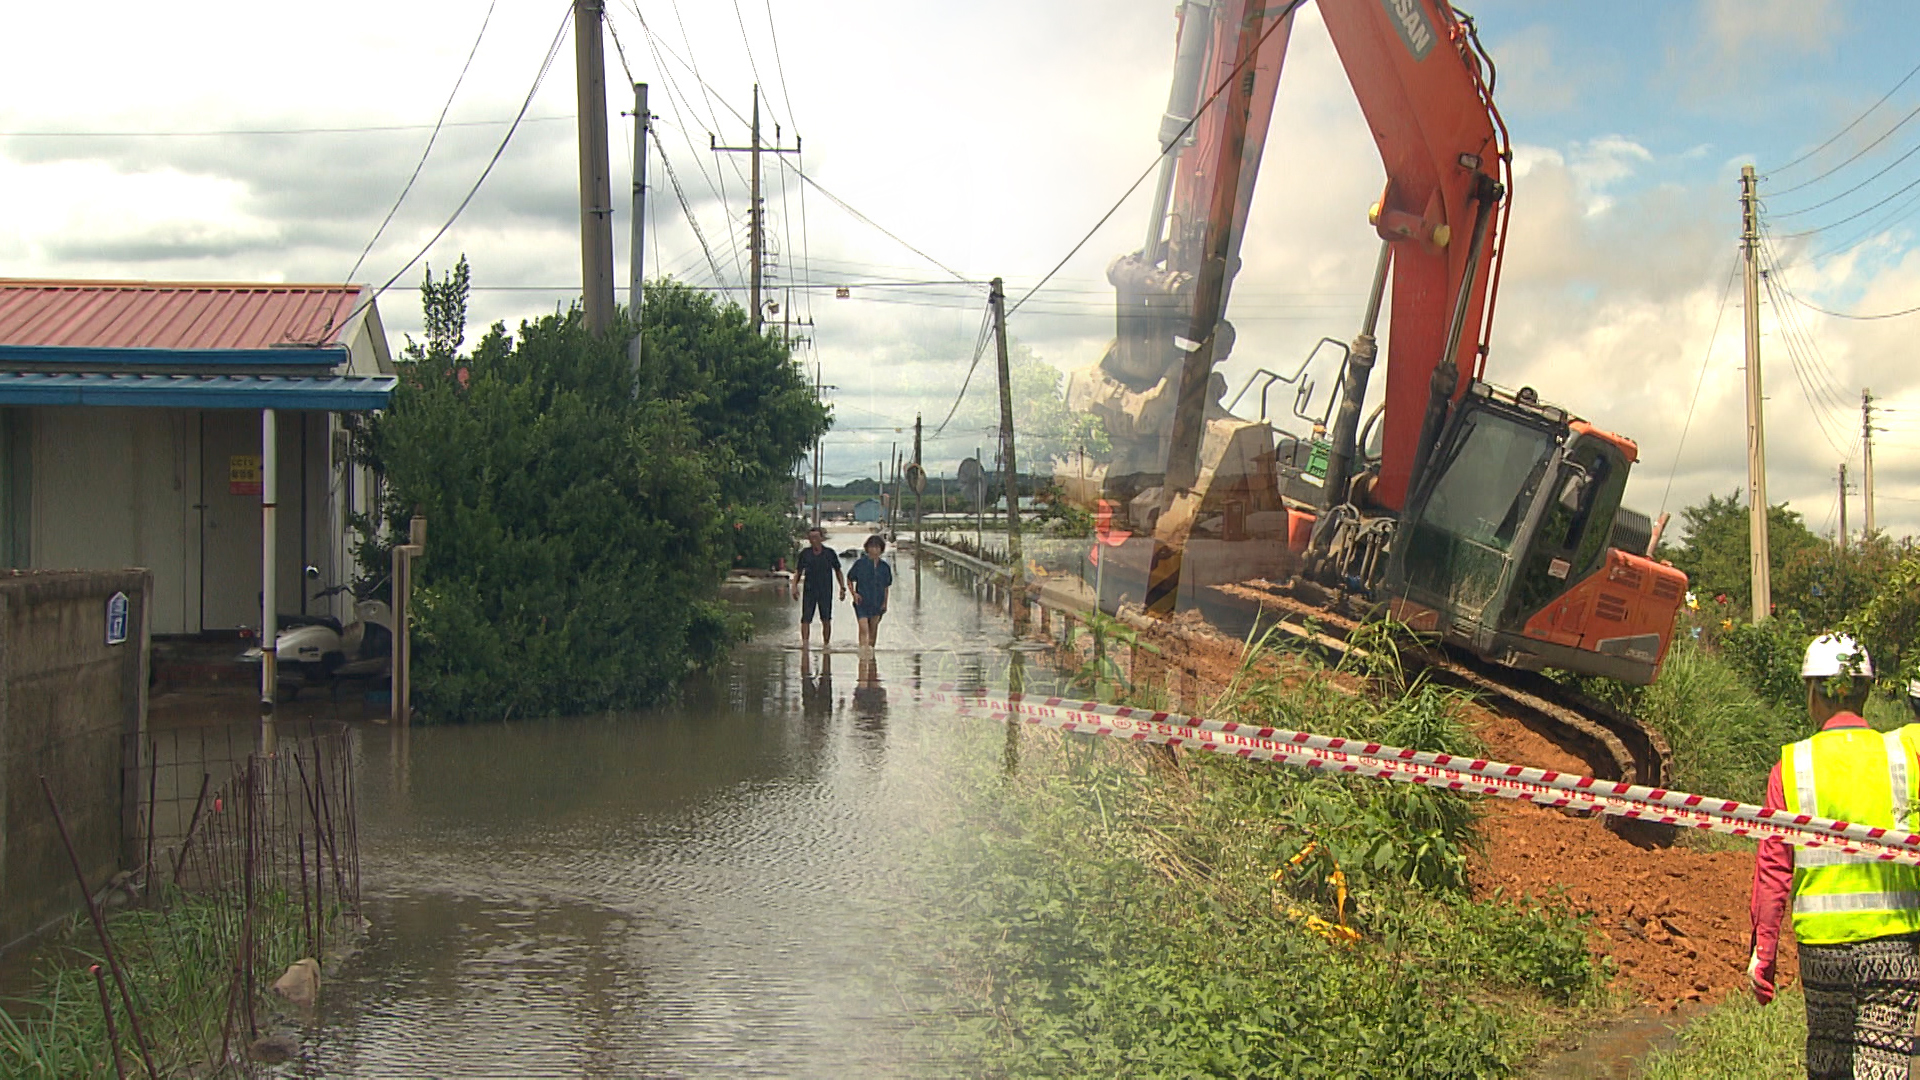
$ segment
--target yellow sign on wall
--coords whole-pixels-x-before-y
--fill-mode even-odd
[[[259,455],[231,455],[229,461],[229,492],[233,495],[246,495],[257,496],[263,494],[260,460]]]

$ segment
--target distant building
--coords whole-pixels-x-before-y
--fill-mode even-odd
[[[883,516],[883,506],[880,499],[869,497],[860,500],[854,503],[852,509],[852,519],[857,522],[870,523],[879,522]]]
[[[150,568],[155,579],[149,629],[157,636],[229,631],[262,623],[263,433],[270,422],[276,433],[276,607],[282,612],[346,614],[350,601],[311,601],[311,593],[353,577],[347,515],[375,506],[372,476],[347,461],[348,427],[363,414],[386,407],[397,382],[388,342],[370,291],[357,285],[222,284],[0,279],[0,566],[41,569]],[[320,581],[304,577],[307,565],[318,567]]]

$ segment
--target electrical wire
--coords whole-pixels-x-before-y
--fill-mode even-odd
[[[1020,309],[1036,293],[1092,239],[1161,165],[1161,161],[1183,142],[1196,123],[1218,99],[1242,77],[1244,69],[1255,60],[1269,37],[1284,24],[1306,0],[1289,0],[1288,4],[1273,20],[1249,52],[1212,93],[1195,109],[1194,114],[1173,138],[1166,141],[1153,160],[1083,237],[1030,289],[1007,310],[1008,316]]]
[[[1798,239],[1818,234],[1855,220],[1868,214],[1920,186],[1920,179],[1915,179],[1881,199],[1847,216],[1826,224],[1807,229],[1780,235],[1779,239]]]
[[[349,322],[360,314],[425,256],[452,227],[470,204],[503,156],[557,57],[561,46],[566,39],[572,16],[572,7],[569,3],[567,10],[524,99],[515,120],[504,135],[493,154],[465,196],[437,231],[404,265],[353,309],[344,322]]]
[[[761,84],[761,80],[751,45],[750,36],[747,31],[739,0],[732,1],[746,54],[749,61],[749,69],[753,76],[756,88]]]
[[[1904,85],[1920,72],[1920,65],[1916,65],[1892,88],[1871,106],[1857,116],[1837,133],[1818,146],[1781,166],[1768,171],[1769,176],[1788,170],[1808,160],[1836,142],[1883,105]]]
[[[511,119],[448,121],[441,123],[361,125],[292,128],[117,131],[0,131],[0,138],[43,138],[58,139],[81,138],[185,138],[264,137],[412,132],[442,128],[498,127],[514,123]],[[522,124],[573,121],[575,116],[568,114],[524,118]]]
[[[1800,208],[1786,211],[1770,212],[1768,216],[1775,220],[1793,217],[1830,205],[1859,191],[1920,152],[1920,143],[1911,148],[1877,172],[1844,191],[1819,202]]]
[[[948,266],[879,224],[824,187],[810,175],[795,168],[804,184],[809,185],[853,217],[881,233],[964,284],[978,283]]]
[[[437,118],[424,148],[410,175],[390,208],[348,273],[342,280],[350,283],[357,274],[371,251],[394,218],[421,174],[442,129],[449,111],[467,75],[488,28],[498,0],[491,0],[475,39]]]
[[[1894,311],[1868,314],[1843,312],[1832,310],[1804,299],[1793,290],[1789,282],[1785,280],[1782,268],[1774,266],[1775,275],[1781,277],[1780,286],[1787,296],[1800,306],[1827,316],[1858,321],[1870,321],[1896,318],[1920,313],[1920,305]]]
[[[771,0],[765,0],[765,4],[770,36],[783,103],[789,123],[794,129],[797,138],[799,134],[799,125],[792,104],[789,92],[774,19]]]
[[[1884,141],[1920,114],[1919,105],[1885,132],[1880,135],[1833,168],[1810,179],[1772,193],[1776,197],[1792,193],[1803,189],[1828,178],[1879,146]]]
[[[981,328],[978,333],[973,357],[961,387],[947,415],[935,430],[934,435],[937,439],[951,421],[970,386],[970,382],[984,353],[992,326],[992,311],[990,306],[983,311]]]
[[[1729,269],[1712,331],[1711,331],[1687,414],[1674,455],[1674,460],[1661,503],[1661,514],[1665,512],[1684,446],[1697,405],[1698,400],[1730,294],[1732,285],[1738,270],[1737,260]]]

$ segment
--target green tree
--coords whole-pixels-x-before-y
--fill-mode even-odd
[[[1070,411],[1065,400],[1065,375],[1022,342],[1009,342],[1009,367],[1017,461],[1023,474],[1050,473],[1052,459],[1072,454],[1084,447],[1090,455],[1103,456],[1111,447],[1103,423],[1094,415]],[[998,431],[1001,420],[997,381],[989,374],[984,389],[979,383],[979,374],[954,422],[956,427],[981,431]],[[983,357],[983,368],[992,358]]]
[[[786,515],[794,466],[831,423],[809,380],[775,337],[754,334],[744,310],[680,283],[664,279],[646,285],[640,394],[683,403],[713,466],[723,513],[730,526],[733,565],[767,566],[794,546]]]
[[[649,286],[648,346],[637,370],[623,344],[634,331],[624,312],[604,340],[589,333],[578,310],[521,323],[516,335],[497,323],[462,357],[467,280],[464,260],[452,273],[422,289],[428,315],[426,342],[407,344],[402,380],[391,407],[363,432],[362,452],[387,478],[384,520],[362,551],[369,575],[385,574],[387,546],[417,508],[431,523],[431,545],[418,566],[415,675],[419,709],[431,719],[465,719],[583,712],[651,703],[670,693],[687,672],[720,658],[740,625],[716,594],[748,516],[763,514],[768,491],[785,499],[776,480],[825,423],[824,409],[798,407],[789,392],[797,379],[778,344],[752,334],[737,306],[721,308],[677,285]]]
[[[1724,497],[1711,496],[1703,503],[1685,508],[1681,514],[1686,537],[1678,547],[1663,547],[1662,555],[1688,574],[1692,588],[1704,601],[1724,595],[1728,598],[1728,611],[1745,613],[1751,610],[1750,545],[1749,516],[1739,491]],[[1829,545],[1807,528],[1799,514],[1783,505],[1772,505],[1768,511],[1769,562],[1774,583],[1793,581],[1787,570],[1790,565],[1809,560]],[[1777,609],[1797,605],[1799,598],[1783,592],[1776,583],[1774,602]]]

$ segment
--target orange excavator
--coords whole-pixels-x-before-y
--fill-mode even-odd
[[[1117,339],[1097,366],[1073,374],[1070,403],[1105,419],[1115,451],[1078,494],[1103,500],[1156,538],[1146,606],[1163,611],[1206,557],[1236,566],[1220,573],[1283,579],[1294,596],[1331,609],[1384,614],[1494,663],[1531,671],[1546,667],[1645,684],[1657,676],[1687,584],[1684,574],[1651,557],[1658,533],[1646,517],[1621,506],[1636,445],[1539,399],[1533,389],[1499,390],[1484,377],[1513,181],[1506,129],[1492,98],[1494,68],[1469,19],[1443,0],[1318,0],[1319,9],[1381,154],[1388,183],[1367,217],[1381,245],[1360,332],[1350,345],[1323,338],[1344,356],[1318,415],[1307,362],[1288,375],[1262,370],[1241,394],[1262,378],[1259,419],[1240,419],[1223,402],[1226,384],[1215,371],[1234,343],[1225,314],[1295,11],[1303,0],[1186,0],[1181,6],[1173,92],[1159,133],[1164,159],[1144,245],[1108,269],[1118,295]],[[1304,436],[1276,432],[1265,402],[1274,384],[1290,384]],[[1363,422],[1383,308],[1389,314],[1383,400]],[[1228,553],[1238,540],[1277,554],[1284,571]]]

